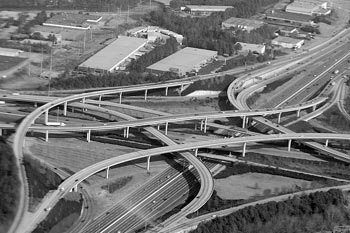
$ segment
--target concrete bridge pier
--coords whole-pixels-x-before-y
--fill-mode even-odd
[[[47,129],[45,132],[45,142],[48,142],[49,138],[49,133]]]
[[[196,148],[194,152],[195,152],[195,156],[198,157],[198,148]]]
[[[160,125],[157,125],[157,129],[159,132],[160,128]]]
[[[281,120],[282,113],[281,111],[278,115],[278,124],[280,124]]]
[[[325,146],[326,147],[328,147],[329,139],[326,139]]]
[[[300,114],[301,110],[299,110],[301,109],[297,110],[297,118],[301,117],[300,116]]]
[[[66,101],[64,104],[63,115],[66,116],[67,116],[67,108],[68,104]]]
[[[147,101],[147,97],[148,89],[146,89],[145,92],[144,96],[144,100]]]
[[[49,120],[48,111],[49,110],[45,111],[45,124],[47,124]]]
[[[169,89],[168,85],[165,89],[165,96],[168,96],[168,87]]]
[[[148,156],[147,159],[147,172],[151,171],[150,170],[150,160],[151,156]]]
[[[204,120],[201,120],[200,125],[200,131],[203,131]]]
[[[87,142],[90,142],[91,140],[91,130],[88,130],[87,133]]]
[[[314,112],[316,109],[317,105],[313,105],[315,106],[312,106],[312,111]]]
[[[246,141],[243,145],[243,148],[242,157],[245,157],[246,151],[246,143],[247,145]]]
[[[292,139],[288,140],[288,152],[292,151],[291,150],[291,146],[292,140],[290,140]]]
[[[119,97],[119,102],[121,105],[122,101],[122,92],[120,92]]]
[[[243,116],[243,119],[242,128],[245,128],[246,126],[247,117],[245,116]]]
[[[207,116],[204,121],[204,133],[206,133],[207,129],[207,125],[208,119]]]
[[[37,108],[37,102],[34,102],[34,107]]]
[[[124,128],[124,138],[128,138],[129,136],[129,127],[125,127],[127,128]]]
[[[165,127],[165,135],[167,135],[168,131],[168,122],[166,122]]]
[[[110,167],[107,167],[106,170],[106,179],[109,179],[109,173]]]
[[[99,99],[100,103],[102,100],[102,96],[100,94]],[[98,107],[101,107],[101,103],[100,104],[99,102]]]

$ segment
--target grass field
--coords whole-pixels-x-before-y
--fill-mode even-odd
[[[26,60],[26,58],[16,57],[4,56],[0,55],[0,71],[4,71],[9,69],[19,64],[25,60]]]
[[[231,176],[224,179],[219,179],[215,180],[215,189],[218,195],[223,199],[248,199],[255,196],[262,196],[274,194],[278,194],[282,192],[287,192],[293,190],[298,186],[302,188],[306,188],[310,187],[311,182],[309,181],[281,176],[272,175],[268,174],[256,173],[245,173],[247,174],[237,175]]]

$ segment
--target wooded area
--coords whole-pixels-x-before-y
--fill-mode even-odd
[[[20,185],[18,175],[18,169],[16,165],[15,158],[13,154],[12,149],[9,145],[6,144],[4,138],[0,137],[0,232],[6,232],[6,229],[14,217],[16,212],[19,196],[19,187]]]
[[[345,224],[350,220],[350,216],[346,208],[347,203],[341,190],[332,189],[327,192],[316,192],[306,196],[294,197],[282,202],[269,202],[265,204],[260,204],[242,209],[227,216],[223,217],[218,217],[211,221],[200,224],[196,230],[190,231],[193,233],[222,233],[226,232],[235,233],[279,233],[283,232],[294,233],[294,232],[307,233],[333,229],[335,225]]]
[[[225,54],[233,55],[235,51],[234,44],[239,41],[240,42],[261,44],[262,43],[269,43],[274,35],[275,27],[266,25],[249,32],[240,30],[236,30],[235,33],[221,29],[221,23],[225,20],[231,17],[249,17],[255,14],[267,3],[278,2],[274,0],[265,1],[263,0],[250,0],[248,1],[240,1],[240,3],[235,3],[235,8],[226,10],[224,13],[214,13],[207,17],[183,17],[178,15],[169,9],[162,7],[158,11],[153,11],[144,17],[145,21],[149,22],[150,24],[159,26],[170,30],[180,34],[185,37],[183,44],[187,46],[211,50],[216,50],[220,55]]]
[[[114,73],[98,75],[91,74],[87,74],[83,76],[73,77],[66,73],[64,77],[56,79],[51,83],[51,87],[55,89],[68,89],[83,88],[106,87],[135,85],[138,84],[156,82],[163,82],[169,80],[173,80],[177,77],[170,73],[166,73],[160,76],[156,76],[151,74],[142,75],[136,72],[131,72],[129,73]],[[47,86],[40,88],[43,90],[47,90]]]
[[[125,11],[129,6],[131,8],[137,5],[141,1],[137,0],[98,0],[100,1],[92,0],[59,0],[55,1],[43,0],[0,0],[0,8],[15,8],[22,9],[20,8],[31,9],[71,9],[91,11],[95,12],[98,11],[116,11],[120,8]]]

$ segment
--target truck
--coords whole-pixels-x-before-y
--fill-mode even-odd
[[[62,122],[46,122],[45,125],[48,126],[65,126],[66,124]]]
[[[339,70],[336,70],[332,73],[337,74],[339,73]]]

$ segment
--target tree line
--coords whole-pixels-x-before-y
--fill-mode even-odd
[[[308,233],[331,229],[336,225],[346,224],[350,220],[350,216],[346,209],[347,202],[341,190],[332,189],[326,192],[317,192],[302,196],[296,196],[283,202],[270,202],[263,204],[259,204],[241,209],[227,216],[222,217],[218,217],[213,220],[201,224],[194,230],[190,233],[219,233],[223,232],[242,233],[254,233],[262,232],[266,233],[293,232]]]
[[[177,77],[170,73],[164,73],[163,75],[157,76],[150,74],[142,74],[135,72],[131,72],[127,73],[125,72],[96,75],[91,73],[81,76],[77,76],[73,77],[67,72],[60,77],[52,81],[51,87],[55,89],[79,89],[101,87],[126,86],[154,82],[162,82],[175,79]],[[39,88],[42,89],[47,89],[47,86]]]
[[[144,72],[148,66],[172,54],[177,51],[178,45],[177,40],[173,37],[171,37],[166,40],[165,44],[161,44],[155,47],[154,49],[147,53],[143,55],[139,58],[135,60],[133,60],[129,66],[129,69],[135,71],[140,72]]]
[[[18,176],[18,169],[16,165],[16,159],[14,155],[10,146],[6,144],[5,138],[0,137],[0,232],[6,232],[7,227],[8,227],[15,215],[18,203],[19,195],[19,190],[20,184]]]

